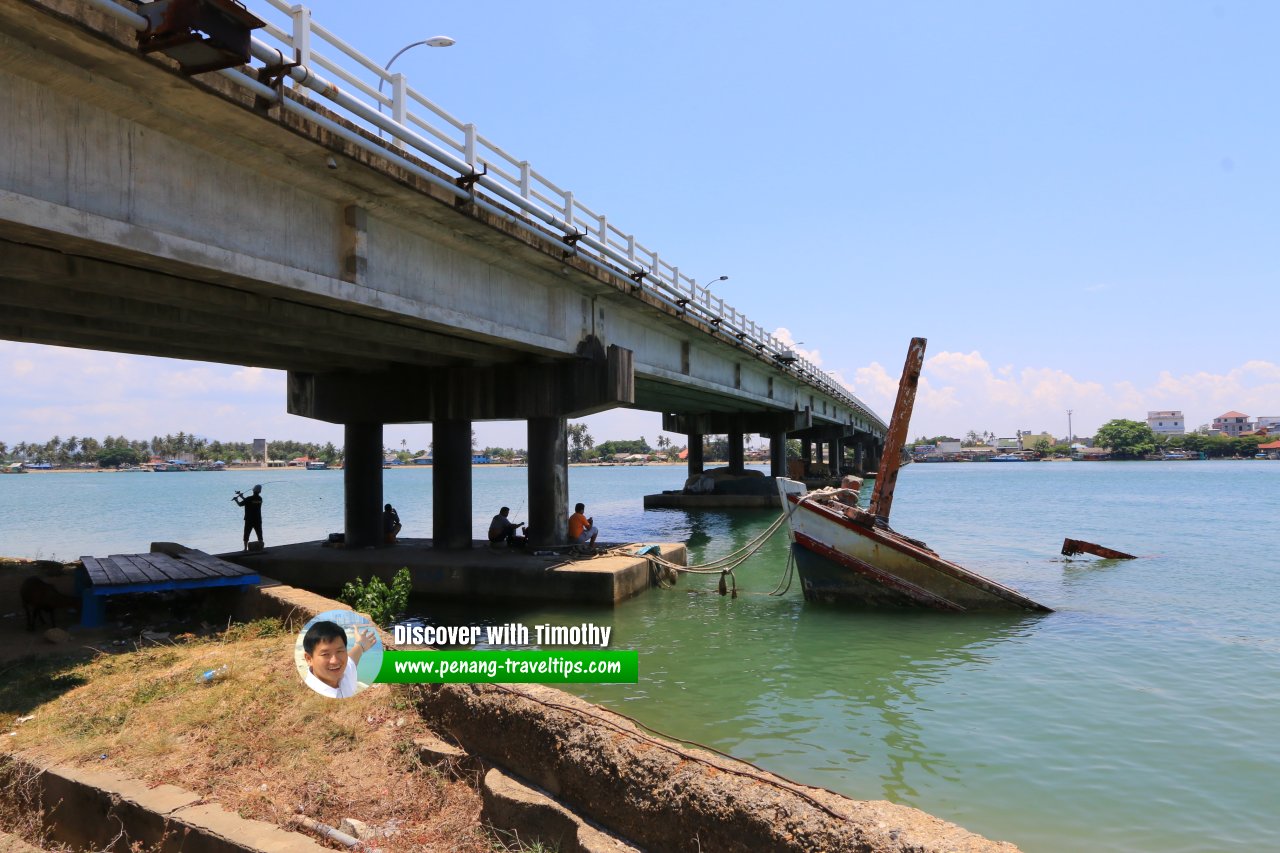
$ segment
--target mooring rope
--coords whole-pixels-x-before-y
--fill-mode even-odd
[[[778,596],[785,595],[789,590],[792,581],[795,565],[794,549],[789,549],[788,554],[788,560],[784,572],[777,585],[768,595],[773,596]]]
[[[719,574],[718,592],[722,595],[731,594],[735,599],[738,594],[735,569],[760,550],[777,531],[788,517],[787,513],[782,513],[762,532],[745,545],[732,553],[705,563],[687,566],[676,563],[665,558],[659,553],[642,553],[649,564],[654,581],[659,588],[669,589],[675,585],[677,574],[708,575]],[[621,554],[633,546],[617,547],[608,553]]]

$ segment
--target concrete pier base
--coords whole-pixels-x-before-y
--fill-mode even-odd
[[[491,548],[487,542],[476,541],[470,549],[448,551],[434,548],[430,539],[401,539],[396,545],[383,548],[354,550],[325,547],[318,541],[272,547],[256,553],[235,552],[222,558],[253,568],[262,575],[314,592],[336,594],[349,580],[377,576],[389,581],[400,567],[410,568],[414,594],[484,603],[498,599],[527,601],[536,600],[611,605],[648,590],[652,574],[647,560],[633,553],[648,544],[657,544],[664,559],[687,565],[686,549],[683,544],[661,543],[601,546],[620,553],[591,557],[537,556],[521,549]]]
[[[686,494],[676,491],[645,495],[643,499],[644,509],[662,508],[701,509],[764,508],[777,508],[781,506],[779,495],[726,495]]]

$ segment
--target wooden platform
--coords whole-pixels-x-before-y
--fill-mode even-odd
[[[256,570],[234,564],[200,551],[183,549],[170,554],[157,552],[99,557],[83,556],[81,560],[84,566],[76,571],[76,590],[81,599],[81,624],[87,628],[102,625],[104,617],[103,597],[111,595],[256,584],[260,581]]]

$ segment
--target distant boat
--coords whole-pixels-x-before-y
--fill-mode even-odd
[[[823,489],[809,492],[801,482],[778,477],[777,484],[790,530],[793,553],[806,600],[841,602],[873,606],[910,606],[957,612],[981,610],[1019,610],[1051,612],[1048,608],[995,581],[944,559],[923,543],[890,529],[888,519],[924,355],[925,339],[916,337],[911,342],[869,510],[858,507],[857,493],[850,489]]]
[[[1013,454],[999,454],[991,457],[989,461],[996,462],[1022,462],[1031,461],[1024,457]]]
[[[316,460],[306,462],[306,470],[327,470],[328,467],[327,462]]]

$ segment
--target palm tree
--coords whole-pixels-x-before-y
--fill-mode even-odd
[[[581,462],[584,448],[584,437],[586,434],[586,425],[579,423],[577,424],[570,424],[567,428],[567,434],[571,447],[571,460]]]

